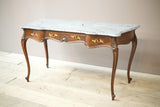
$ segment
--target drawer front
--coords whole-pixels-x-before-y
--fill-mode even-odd
[[[109,45],[111,46],[112,42],[112,38],[105,36],[100,36],[88,35],[87,37],[86,35],[85,42],[86,40],[86,45],[89,47],[104,46]]]
[[[24,29],[24,33],[26,37],[27,38],[31,38],[35,40],[40,41],[40,42],[44,40],[45,32],[44,31],[34,30],[26,29],[25,31]]]
[[[61,32],[63,33],[60,32],[48,31],[46,33],[46,37],[48,38],[52,38],[63,42],[64,40],[64,42],[77,41],[84,41],[84,35],[80,34],[70,33]]]

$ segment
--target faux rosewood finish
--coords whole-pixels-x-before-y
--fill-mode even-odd
[[[47,39],[53,39],[62,42],[74,42],[83,41],[88,48],[92,48],[108,46],[112,49],[113,53],[113,63],[111,81],[111,93],[112,99],[113,101],[115,97],[114,90],[114,82],[116,70],[118,58],[118,45],[125,44],[132,42],[132,48],[130,58],[129,60],[127,74],[128,82],[129,84],[132,79],[130,77],[130,71],[131,65],[136,48],[137,44],[137,39],[135,33],[135,31],[132,31],[124,33],[120,36],[119,37],[115,37],[104,35],[92,35],[80,33],[66,32],[55,31],[43,30],[25,29],[24,30],[24,35],[22,36],[21,43],[24,54],[26,59],[28,70],[28,74],[26,78],[27,82],[29,82],[30,70],[30,65],[27,52],[26,45],[27,39],[30,38],[44,43],[44,47],[46,56],[46,63],[47,69],[49,66],[49,61],[48,56],[49,58],[48,52]]]

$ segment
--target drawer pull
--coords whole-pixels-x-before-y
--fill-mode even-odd
[[[61,36],[60,39],[61,42],[68,42],[68,40],[67,36]]]
[[[38,34],[36,33],[31,33],[30,35],[34,37],[38,37]]]
[[[100,44],[105,42],[101,39],[96,39],[92,40],[93,43]]]

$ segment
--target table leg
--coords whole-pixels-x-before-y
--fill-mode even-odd
[[[130,70],[132,62],[135,52],[137,45],[137,38],[135,34],[134,37],[132,41],[132,48],[129,61],[128,66],[127,75],[128,79],[128,83],[130,83],[132,79],[131,77],[130,79]]]
[[[44,45],[46,57],[46,65],[48,69],[49,67],[49,62],[48,59],[49,61],[48,56],[49,58],[48,53],[48,49],[47,40],[44,40]]]
[[[113,101],[115,97],[114,90],[114,82],[116,69],[117,65],[118,57],[118,47],[116,43],[112,46],[113,50],[113,65],[112,70],[111,83],[111,91],[112,99]]]
[[[22,47],[25,57],[27,64],[28,69],[28,73],[27,77],[24,78],[28,81],[26,82],[29,82],[30,70],[30,65],[28,56],[26,46],[27,39],[24,38],[24,35],[21,40],[21,43]]]

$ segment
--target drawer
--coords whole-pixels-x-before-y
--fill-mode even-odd
[[[45,31],[40,30],[42,31],[38,30],[25,29],[24,32],[26,38],[31,38],[35,40],[40,41],[40,42],[44,40],[45,32]]]
[[[63,42],[64,41],[65,42],[78,41],[84,41],[84,35],[82,34],[69,33],[65,32],[59,32],[51,31],[47,31],[46,34],[47,39],[48,38],[52,38]]]
[[[97,36],[91,35],[87,35],[85,39],[86,43],[87,46],[90,47],[103,46],[110,45],[111,47],[112,43],[112,38],[111,37],[103,36]]]

